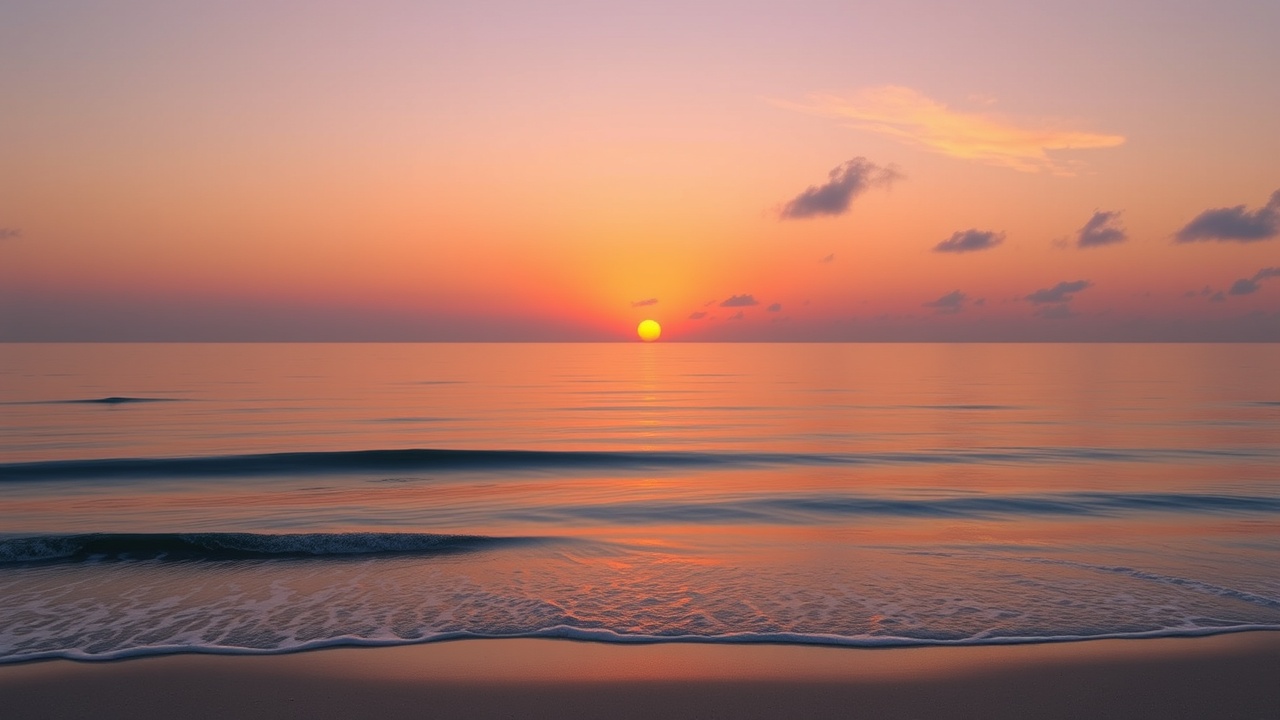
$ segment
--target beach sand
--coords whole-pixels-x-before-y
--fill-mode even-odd
[[[1199,638],[1116,640],[1005,646],[868,649],[777,645],[685,644],[623,645],[542,639],[470,640],[388,648],[341,648],[272,656],[177,655],[88,663],[60,660],[0,666],[0,715],[6,718],[379,718],[648,718],[875,718],[884,720],[938,718],[1157,718],[1277,720],[1280,716],[1280,632],[1248,632]]]

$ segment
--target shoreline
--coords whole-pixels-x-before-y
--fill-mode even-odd
[[[504,718],[902,718],[1237,718],[1250,720],[1280,717],[1280,631],[1247,631],[1197,637],[1118,639],[997,645],[862,648],[773,644],[656,643],[632,645],[557,639],[469,639],[387,647],[338,647],[275,655],[174,654],[103,661],[44,660],[0,666],[0,705],[12,717],[193,718]]]

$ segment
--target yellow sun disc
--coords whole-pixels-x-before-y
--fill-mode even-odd
[[[637,333],[641,340],[648,342],[656,341],[660,337],[661,331],[660,325],[655,320],[647,319],[639,323],[637,329]]]

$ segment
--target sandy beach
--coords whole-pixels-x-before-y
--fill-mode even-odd
[[[1199,638],[1114,640],[1008,646],[866,649],[773,645],[680,644],[616,645],[554,640],[473,640],[387,648],[342,648],[271,656],[179,655],[94,663],[46,661],[0,667],[0,704],[12,718],[483,718],[983,718],[1234,718],[1256,720],[1280,718],[1280,632],[1249,632]]]

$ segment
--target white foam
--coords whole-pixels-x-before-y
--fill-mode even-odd
[[[90,660],[176,652],[281,653],[335,645],[392,645],[468,637],[557,637],[608,642],[760,642],[863,646],[992,644],[1207,634],[1251,629],[1280,629],[1280,608],[1218,582],[1169,582],[1166,573],[1069,561],[979,553],[914,555],[891,550],[857,549],[838,565],[741,559],[741,566],[630,548],[595,545],[578,552],[537,547],[467,556],[401,557],[334,560],[176,563],[155,560],[9,568],[0,580],[0,663],[54,657]]]

